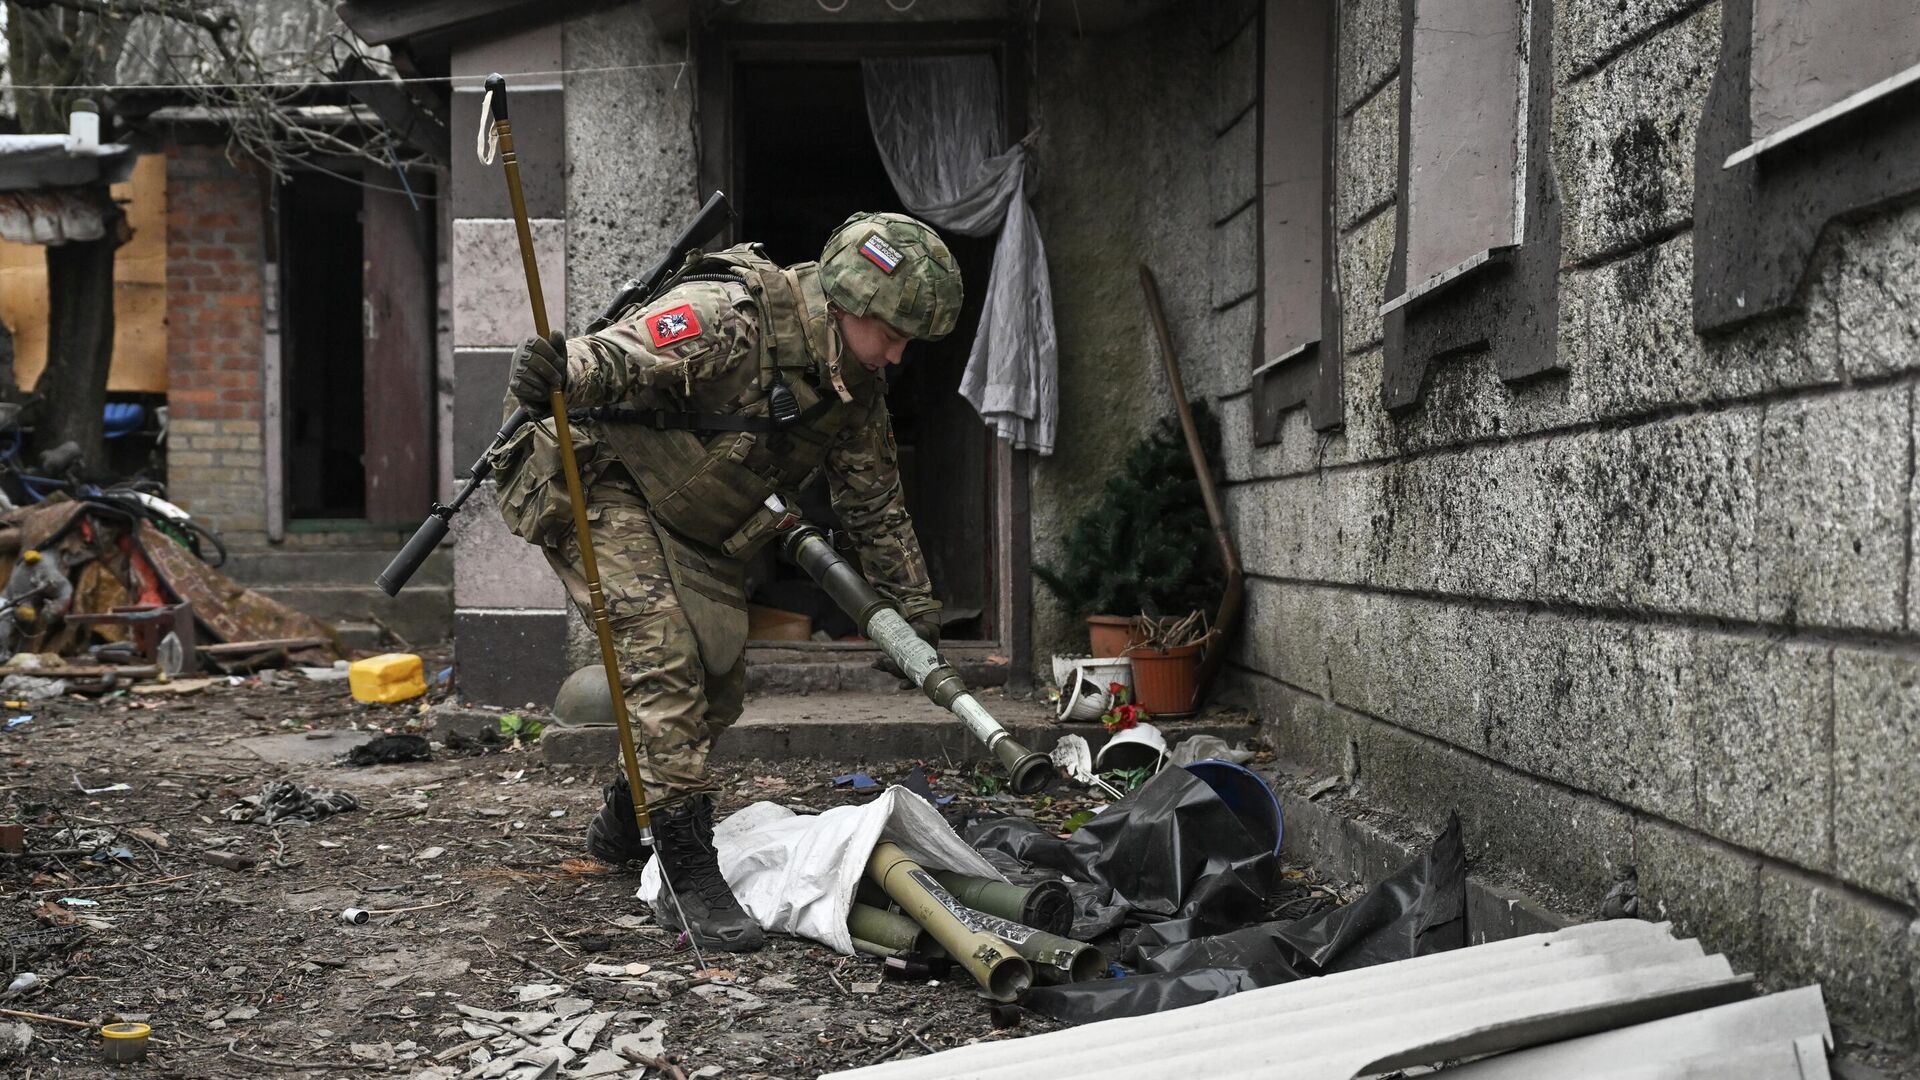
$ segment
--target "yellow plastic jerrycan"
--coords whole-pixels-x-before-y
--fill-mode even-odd
[[[426,688],[422,658],[414,654],[397,653],[373,656],[352,662],[348,669],[351,692],[354,700],[371,703],[390,703],[408,700],[425,694]]]

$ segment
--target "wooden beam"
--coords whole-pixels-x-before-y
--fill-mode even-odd
[[[532,22],[553,21],[611,5],[612,0],[344,0],[336,6],[336,13],[358,37],[370,45],[385,45],[430,35],[501,32]]]
[[[421,106],[407,91],[397,84],[366,82],[381,77],[357,55],[349,58],[334,75],[335,80],[354,83],[347,88],[352,96],[372,109],[381,122],[403,142],[425,153],[443,165],[450,161],[451,146],[449,131],[444,123]]]

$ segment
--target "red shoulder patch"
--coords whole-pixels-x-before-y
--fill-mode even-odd
[[[690,305],[684,304],[647,317],[647,325],[654,347],[659,348],[699,335],[703,330],[694,311]]]

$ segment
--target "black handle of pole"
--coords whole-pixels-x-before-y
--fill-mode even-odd
[[[506,79],[498,73],[491,73],[483,83],[484,90],[492,94],[491,106],[492,118],[495,122],[509,120]]]

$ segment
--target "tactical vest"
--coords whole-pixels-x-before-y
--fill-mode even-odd
[[[827,362],[838,342],[814,263],[784,269],[768,259],[758,245],[744,245],[694,259],[660,293],[687,279],[722,276],[742,283],[754,302],[761,334],[758,364],[742,364],[724,377],[727,381],[709,391],[729,403],[731,416],[767,418],[769,392],[776,381],[784,382],[802,411],[798,422],[771,430],[689,430],[699,419],[693,416],[684,426],[638,419],[597,423],[594,433],[633,476],[655,520],[673,533],[736,559],[748,554],[770,537],[785,514],[766,505],[775,493],[789,501],[819,474],[833,440],[884,387],[856,365],[848,384],[853,403],[840,401]]]

